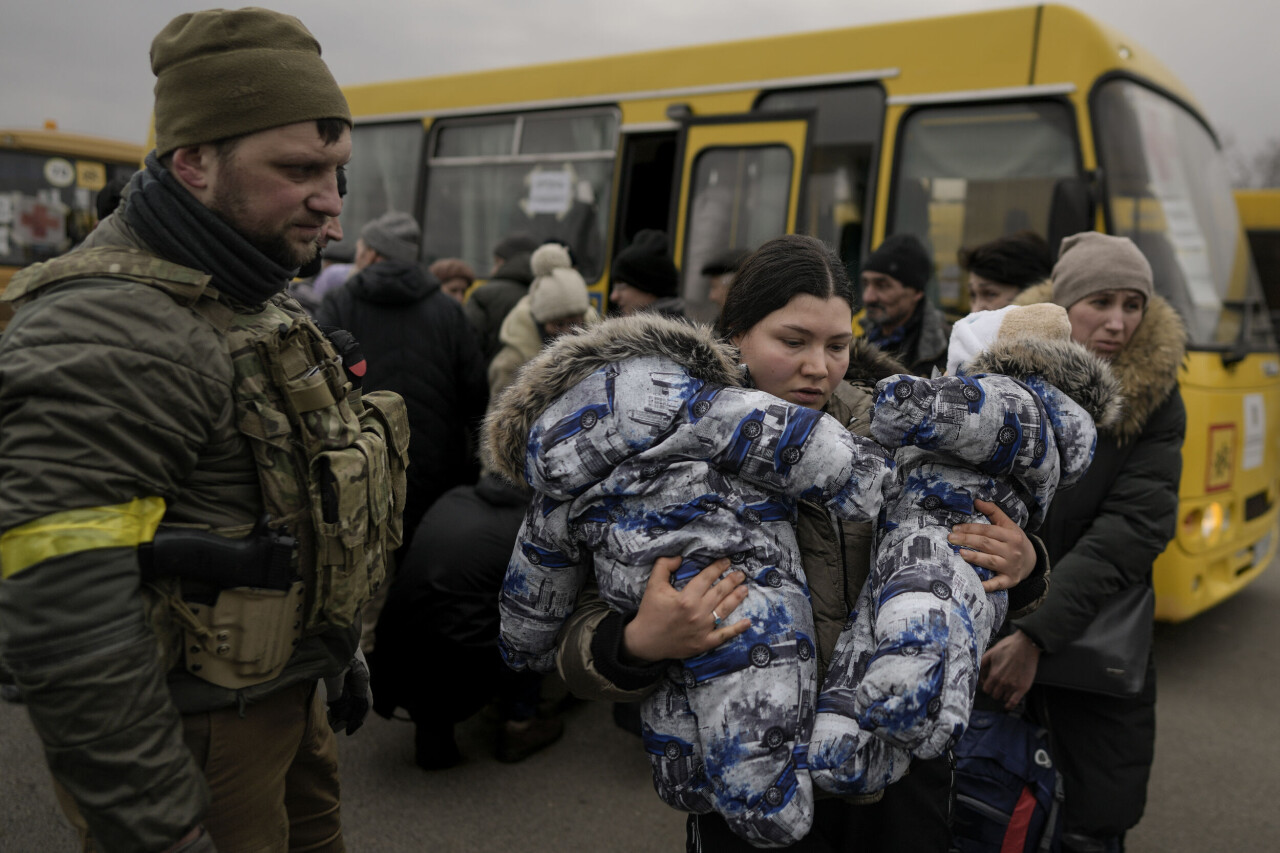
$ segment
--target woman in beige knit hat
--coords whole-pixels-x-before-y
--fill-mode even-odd
[[[1055,762],[1065,783],[1063,851],[1121,851],[1125,833],[1141,820],[1155,745],[1155,671],[1148,656],[1143,687],[1134,696],[1113,696],[1038,683],[1040,663],[1086,632],[1103,603],[1119,592],[1138,585],[1151,585],[1152,564],[1175,533],[1186,416],[1176,377],[1185,353],[1186,333],[1178,313],[1155,291],[1150,264],[1130,239],[1089,232],[1064,239],[1051,282],[1031,288],[1018,299],[1021,304],[1050,301],[1067,308],[1073,339],[1108,361],[1121,386],[1125,405],[1118,423],[1099,429],[1096,451],[1089,471],[1074,488],[1055,497],[1040,531],[1053,567],[1053,582],[1039,611],[1012,621],[1013,632],[995,644],[983,658],[982,689],[1010,709],[1025,701],[1031,714],[1048,723]]]
[[[560,244],[548,243],[539,247],[532,255],[530,261],[534,276],[527,295],[514,306],[501,325],[499,336],[502,347],[490,363],[488,371],[491,402],[511,383],[520,367],[540,351],[543,346],[562,334],[579,326],[597,321],[600,317],[591,306],[586,284],[582,277],[573,267],[569,250]]]

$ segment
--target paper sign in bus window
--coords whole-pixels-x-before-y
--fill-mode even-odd
[[[1245,471],[1260,467],[1263,463],[1265,454],[1266,410],[1264,395],[1260,394],[1247,394],[1243,400],[1243,420],[1244,428],[1243,449],[1241,467]]]
[[[567,213],[572,205],[573,195],[573,173],[569,169],[557,170],[547,170],[536,168],[526,177],[529,188],[528,198],[521,201],[521,206],[527,215],[550,214],[561,216]]]

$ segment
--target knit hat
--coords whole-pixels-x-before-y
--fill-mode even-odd
[[[429,272],[443,283],[455,279],[463,279],[469,284],[475,281],[476,276],[472,267],[466,262],[457,258],[444,258],[436,261],[430,265]]]
[[[924,289],[933,272],[933,263],[922,243],[912,234],[896,234],[885,239],[876,250],[867,257],[860,269],[864,272],[876,272],[892,277],[906,287],[920,290]]]
[[[1010,305],[1000,309],[972,313],[958,321],[952,327],[946,370],[947,375],[955,375],[967,364],[998,341],[1004,343],[1019,340],[1040,342],[1053,340],[1070,341],[1072,329],[1064,307],[1051,303],[1038,303],[1025,306]]]
[[[529,287],[529,308],[534,320],[540,324],[557,319],[585,314],[590,305],[586,284],[581,275],[572,268],[569,252],[564,246],[552,242],[541,246],[531,256],[531,266],[535,277]]]
[[[700,271],[701,275],[710,277],[730,273],[736,273],[746,258],[750,256],[752,250],[741,248],[730,248],[716,255],[703,265]]]
[[[494,256],[505,261],[509,260],[517,255],[531,253],[539,246],[539,242],[529,234],[517,232],[509,235],[496,244],[492,252]]]
[[[1090,231],[1068,236],[1062,242],[1058,260],[1053,269],[1053,302],[1067,308],[1094,293],[1105,290],[1132,290],[1141,292],[1148,303],[1153,295],[1153,276],[1150,264],[1142,253],[1129,238],[1112,236]]]
[[[368,223],[361,229],[360,238],[366,246],[389,260],[413,264],[418,258],[418,245],[421,235],[421,231],[416,221],[408,214],[397,211],[389,211],[376,219]]]
[[[623,283],[660,298],[673,297],[678,294],[678,271],[670,256],[668,236],[662,231],[647,229],[639,232],[630,245],[615,258],[611,271],[611,280]]]
[[[297,18],[262,8],[247,8],[231,11],[218,9],[182,14],[172,20],[151,42],[151,68],[156,75],[154,116],[157,156],[162,157],[179,147],[206,143],[309,120],[336,118],[352,123],[346,100],[321,56],[319,43]]]

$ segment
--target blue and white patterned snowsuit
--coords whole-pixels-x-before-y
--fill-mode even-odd
[[[676,809],[722,814],[736,833],[759,847],[790,844],[807,834],[812,818],[812,790],[805,759],[817,694],[813,618],[793,529],[798,499],[819,500],[844,519],[870,521],[878,510],[889,457],[876,443],[853,435],[830,416],[790,404],[762,392],[704,381],[662,352],[605,364],[555,399],[535,420],[528,436],[525,472],[537,495],[518,538],[501,595],[501,647],[510,666],[550,669],[557,633],[573,607],[588,572],[593,570],[603,599],[624,613],[636,612],[655,559],[679,554],[685,559],[672,581],[679,588],[713,560],[726,556],[748,577],[748,596],[732,616],[751,619],[750,629],[714,650],[674,666],[642,707],[644,738],[659,795]],[[611,320],[587,334],[609,333]]]
[[[980,582],[991,574],[966,563],[946,538],[954,524],[988,521],[972,504],[976,497],[997,503],[1017,525],[1034,528],[1040,524],[1057,488],[1073,484],[1088,468],[1096,442],[1095,419],[1078,403],[1039,376],[963,375],[930,379],[898,375],[880,381],[870,433],[885,447],[896,447],[896,467],[886,486],[872,571],[837,645],[820,700],[810,752],[810,770],[818,787],[839,793],[865,790],[868,767],[883,774],[883,754],[876,737],[926,759],[940,755],[960,737],[969,718],[982,654],[1006,615],[1006,593],[985,594]],[[905,761],[891,768],[900,776]]]

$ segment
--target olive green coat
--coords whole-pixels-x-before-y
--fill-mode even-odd
[[[85,278],[75,255],[21,272],[6,294],[28,294],[0,341],[0,534],[66,510],[116,506],[140,498],[163,498],[166,524],[196,524],[244,534],[262,512],[262,497],[252,454],[236,425],[232,364],[221,334],[191,306],[206,288],[208,277],[153,257],[118,216],[107,218],[86,244],[136,250],[136,261],[107,276]],[[163,658],[151,623],[166,611],[140,583],[136,548],[110,547],[71,553],[35,563],[0,581],[0,654],[18,679],[54,776],[85,809],[92,834],[105,849],[161,849],[199,821],[209,799],[204,781],[183,741],[180,714],[252,703],[285,687],[340,673],[354,653],[359,626],[303,639],[279,678],[235,692],[199,680]]]

